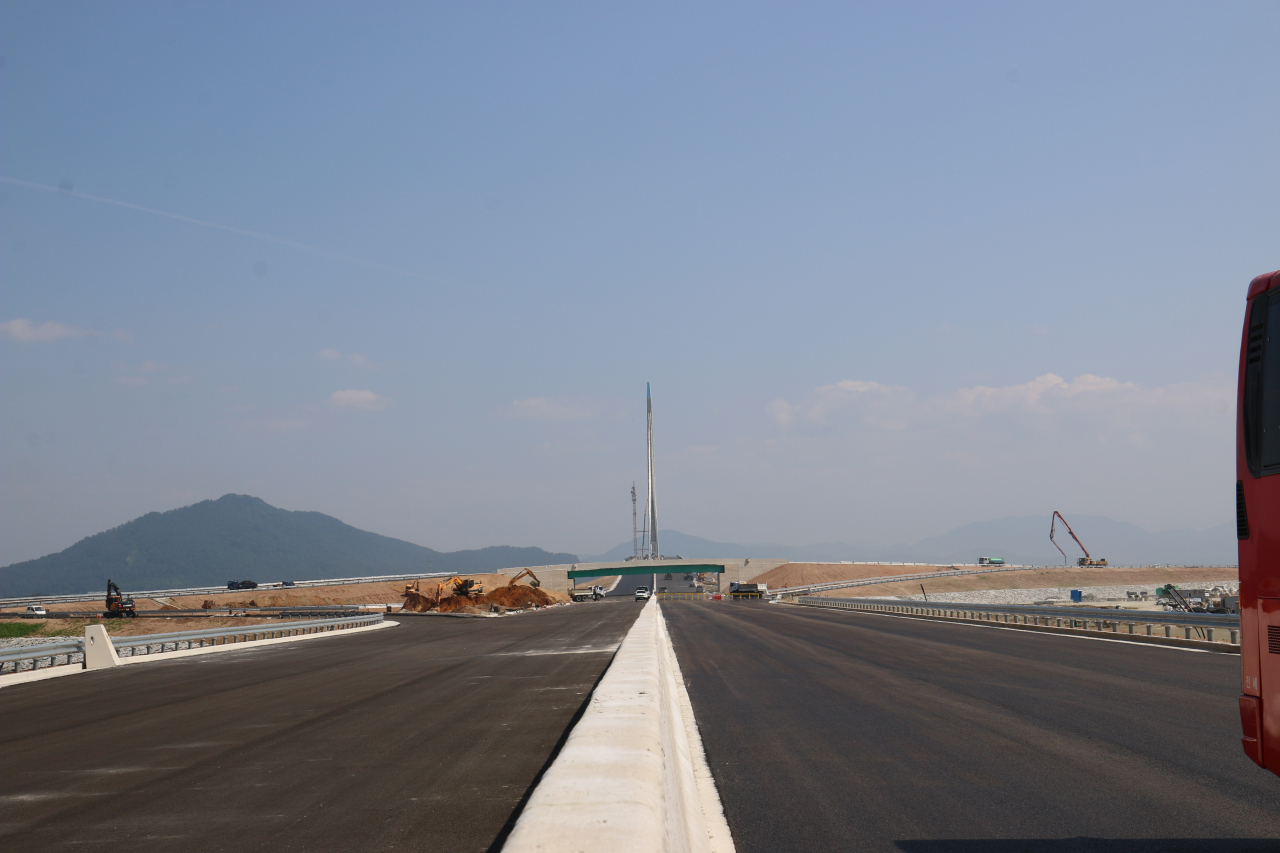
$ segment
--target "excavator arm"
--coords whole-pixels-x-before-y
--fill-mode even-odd
[[[534,573],[529,569],[525,569],[510,580],[507,587],[515,586],[520,579],[526,576],[530,577],[530,586],[537,588],[541,585],[540,581]]]

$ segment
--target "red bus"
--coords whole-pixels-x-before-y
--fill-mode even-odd
[[[1244,751],[1254,762],[1280,776],[1280,270],[1259,276],[1251,282],[1248,292],[1238,378],[1236,503],[1240,590],[1242,693],[1239,700]]]

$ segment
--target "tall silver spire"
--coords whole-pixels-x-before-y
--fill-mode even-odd
[[[647,440],[648,462],[648,501],[647,506],[649,537],[649,557],[656,560],[659,556],[658,526],[656,519],[656,502],[653,439],[653,412],[651,390],[650,384],[646,382],[647,410]]]

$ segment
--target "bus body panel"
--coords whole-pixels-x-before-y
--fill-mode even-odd
[[[1280,305],[1280,293],[1273,293],[1280,284],[1280,271],[1257,276],[1250,284],[1243,328],[1238,383],[1237,428],[1237,479],[1245,517],[1249,536],[1238,540],[1241,632],[1241,689],[1240,706],[1243,750],[1254,762],[1280,775],[1280,470],[1273,465],[1255,475],[1247,459],[1245,430],[1246,386],[1250,334],[1255,306],[1266,308],[1272,320],[1266,325],[1264,349],[1266,365],[1276,365],[1280,344],[1280,323],[1275,323]],[[1274,368],[1262,373],[1261,382],[1267,394],[1275,394],[1280,377]],[[1260,396],[1255,396],[1248,405],[1259,406]],[[1267,422],[1269,430],[1280,430],[1280,425]],[[1263,451],[1255,447],[1255,463]]]

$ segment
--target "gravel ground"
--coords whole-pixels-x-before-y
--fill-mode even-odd
[[[36,647],[43,645],[77,639],[76,637],[45,637],[43,638],[8,638],[0,639],[0,651],[19,648]],[[0,674],[11,674],[15,672],[27,671],[36,668],[36,659],[0,663]],[[83,653],[77,653],[70,656],[69,662],[64,654],[57,657],[57,665],[65,663],[83,663]],[[41,669],[49,666],[51,662],[47,658],[39,661]]]
[[[0,639],[0,650],[41,645],[77,639],[82,639],[79,637],[29,637],[25,638],[6,638]]]
[[[929,594],[928,601],[935,602],[986,604],[1032,604],[1052,598],[1069,599],[1071,587],[991,590]],[[1156,584],[1080,587],[1086,601],[1127,600],[1127,591],[1139,592],[1146,591],[1153,601]],[[1181,581],[1177,585],[1180,589],[1209,588],[1216,586],[1235,588],[1239,583],[1234,580]],[[922,601],[924,596],[916,594],[908,596],[881,597],[881,599]]]

